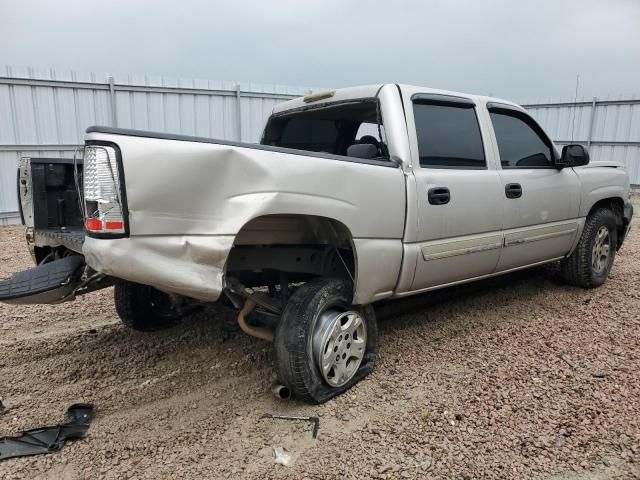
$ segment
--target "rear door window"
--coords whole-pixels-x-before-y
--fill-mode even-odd
[[[431,103],[414,103],[413,109],[416,128],[420,166],[428,168],[458,168],[463,169],[486,168],[486,162],[480,130],[475,110],[472,104],[464,104],[458,105]]]

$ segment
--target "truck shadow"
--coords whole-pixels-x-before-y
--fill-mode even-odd
[[[487,279],[425,293],[405,298],[378,302],[374,306],[381,333],[389,333],[420,324],[427,326],[432,320],[430,313],[435,309],[445,306],[455,308],[458,317],[463,317],[481,304],[484,298],[497,309],[502,309],[513,303],[524,303],[534,300],[536,296],[561,288],[573,289],[559,281],[557,269],[553,265],[523,270]],[[225,322],[215,311],[206,310],[186,318],[178,328],[181,332],[188,332],[191,328],[206,331],[204,338],[216,337],[230,347],[236,344],[247,350],[253,345],[265,346],[264,342],[246,335],[238,328],[224,329],[234,322],[227,318]]]
[[[557,269],[552,266],[545,266],[515,272],[508,274],[433,291],[401,299],[382,301],[375,305],[376,316],[381,330],[385,333],[415,325],[416,321],[416,314],[421,313],[425,314],[421,322],[428,323],[430,319],[428,314],[431,309],[445,305],[456,306],[458,315],[465,316],[465,309],[475,309],[484,296],[494,304],[497,299],[502,307],[514,302],[526,302],[531,300],[536,296],[549,290],[558,288],[561,284],[557,275]]]

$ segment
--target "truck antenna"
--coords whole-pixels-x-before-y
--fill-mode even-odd
[[[579,84],[579,74],[577,74],[576,77],[576,85],[575,89],[573,115],[572,122],[571,139],[571,143],[573,143],[574,135],[575,123],[575,119],[577,107],[577,99]]]

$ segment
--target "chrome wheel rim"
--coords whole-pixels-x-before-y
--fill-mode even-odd
[[[600,274],[604,272],[608,265],[611,250],[609,229],[605,226],[601,226],[597,232],[592,251],[592,268],[595,273]]]
[[[343,312],[333,309],[322,313],[318,320],[313,337],[313,352],[319,370],[325,381],[332,387],[340,387],[352,379],[360,366],[364,357],[366,349],[366,326],[363,318],[359,312],[355,311]]]

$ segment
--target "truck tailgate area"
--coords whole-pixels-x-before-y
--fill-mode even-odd
[[[0,282],[0,301],[7,303],[31,304],[50,303],[56,303],[71,294],[78,284],[74,277],[80,277],[80,271],[85,264],[83,257],[74,255],[52,262],[48,263],[14,274],[10,279]]]
[[[113,284],[113,279],[98,274],[87,267],[82,251],[85,235],[82,212],[76,187],[75,170],[82,171],[82,160],[59,158],[33,158],[25,157],[21,161],[17,179],[21,216],[26,229],[26,241],[22,248],[31,250],[32,257],[37,266],[14,274],[8,279],[0,281],[0,302],[15,304],[50,304],[71,300],[77,296]]]

